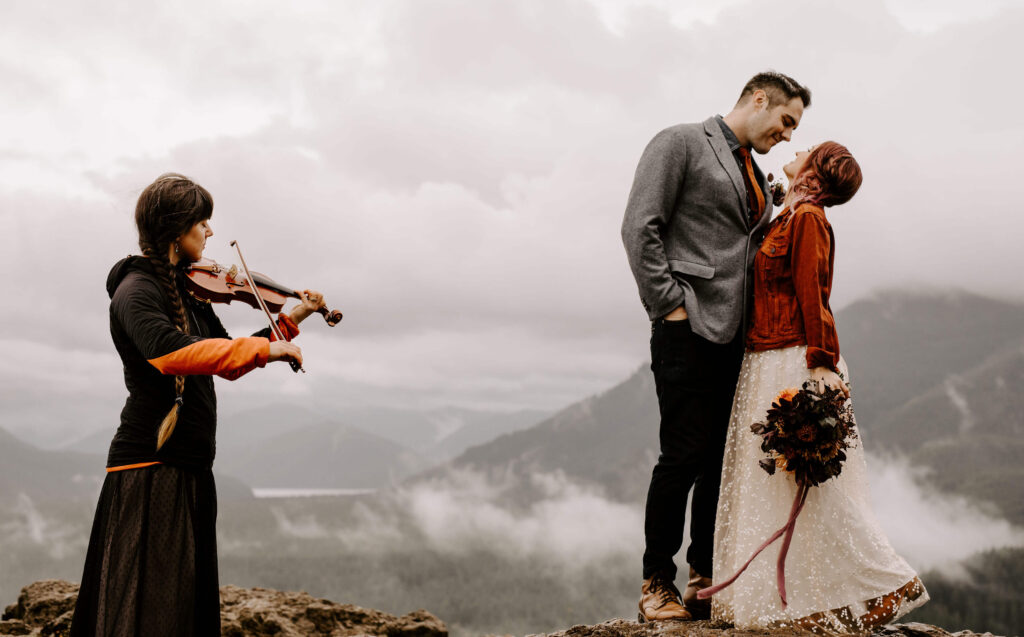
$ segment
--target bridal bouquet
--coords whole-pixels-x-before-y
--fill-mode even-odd
[[[751,424],[751,432],[762,437],[761,449],[769,455],[758,464],[771,476],[778,469],[792,473],[799,486],[816,486],[840,474],[846,456],[845,451],[857,437],[852,407],[840,390],[826,387],[824,392],[819,392],[814,381],[807,381],[802,389],[790,388],[780,393],[768,411],[766,422]]]
[[[773,402],[767,413],[766,421],[751,424],[751,431],[762,438],[761,449],[768,455],[758,463],[769,475],[774,475],[777,469],[793,474],[798,488],[787,523],[763,543],[737,573],[724,582],[698,592],[698,598],[705,599],[725,588],[738,578],[761,552],[779,538],[785,536],[777,563],[777,586],[784,609],[787,605],[785,583],[785,562],[795,527],[796,520],[805,503],[810,488],[839,475],[846,457],[845,451],[857,437],[852,407],[841,390],[828,387],[819,392],[816,381],[807,381],[801,389],[791,388],[782,391]]]

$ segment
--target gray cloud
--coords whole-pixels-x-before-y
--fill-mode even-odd
[[[788,72],[813,87],[815,98],[793,142],[760,159],[776,175],[794,150],[831,137],[850,145],[866,170],[865,186],[853,202],[831,213],[839,242],[834,307],[891,285],[952,285],[1015,298],[1024,297],[1015,242],[1024,229],[1017,203],[1014,151],[1024,139],[1012,110],[1024,89],[1007,79],[1010,61],[1020,57],[1024,12],[1008,9],[926,30],[908,30],[905,4],[786,1],[774,11],[751,11],[751,3],[729,3],[709,22],[657,3],[598,4],[567,0],[541,3],[309,3],[302,11],[271,4],[248,6],[244,17],[215,4],[160,8],[108,3],[87,11],[69,3],[56,23],[50,7],[16,4],[3,28],[0,79],[27,90],[0,100],[19,124],[0,148],[0,204],[7,232],[0,242],[0,266],[17,280],[46,281],[51,292],[26,304],[32,320],[11,312],[0,318],[7,333],[56,348],[109,350],[103,280],[112,261],[135,248],[130,212],[140,188],[167,169],[188,173],[212,190],[217,204],[208,256],[233,262],[227,240],[239,239],[253,267],[295,287],[317,287],[346,312],[346,323],[332,332],[308,323],[302,338],[311,370],[365,398],[554,408],[618,381],[644,360],[647,328],[617,235],[636,160],[648,139],[662,127],[728,110],[746,78],[767,66]],[[264,371],[231,386],[229,394],[270,390],[281,378]],[[233,307],[221,311],[234,334],[259,328],[258,316]]]

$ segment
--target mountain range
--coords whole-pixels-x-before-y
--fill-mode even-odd
[[[616,501],[641,502],[657,455],[658,412],[651,373],[645,365],[620,384],[544,418],[541,412],[498,413],[450,407],[419,412],[392,408],[360,408],[332,414],[302,406],[276,404],[220,415],[217,469],[256,487],[383,488],[412,475],[435,476],[446,468],[470,468],[503,477],[556,472],[600,488]],[[858,422],[871,453],[902,455],[926,471],[924,477],[942,490],[989,502],[1015,523],[1024,523],[1024,471],[1017,460],[1024,456],[1024,396],[1016,389],[1024,380],[1024,305],[964,293],[920,294],[889,292],[856,302],[836,315],[843,354],[849,364]],[[91,490],[84,476],[95,476],[113,431],[95,432],[60,450],[43,451],[0,430],[0,485],[31,484],[40,494]]]
[[[98,486],[102,476],[102,458],[93,454],[70,451],[56,451],[42,450],[22,441],[5,430],[0,429],[0,504],[7,505],[25,491],[32,497],[44,499],[91,496],[98,492]]]
[[[270,404],[219,414],[218,419],[216,466],[218,470],[259,488],[376,488],[389,486],[413,474],[451,459],[469,447],[489,441],[505,433],[525,428],[543,419],[546,413],[540,411],[492,412],[454,407],[444,407],[420,411],[381,407],[367,407],[333,410],[282,403]],[[111,426],[61,444],[57,452],[75,452],[105,456],[116,427]]]
[[[1017,390],[1024,378],[1024,305],[998,301],[966,293],[920,294],[890,292],[857,302],[837,314],[837,323],[843,355],[850,367],[854,404],[865,444],[872,453],[904,455],[925,471],[923,478],[943,490],[993,504],[1012,522],[1024,525],[1024,470],[1019,463],[1024,454],[1024,395]],[[601,488],[608,496],[623,501],[642,502],[657,455],[658,411],[651,372],[645,366],[609,391],[574,404],[532,428],[510,434],[468,450],[450,463],[453,468],[470,468],[498,476],[560,472],[576,480]]]

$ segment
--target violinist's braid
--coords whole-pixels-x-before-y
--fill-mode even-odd
[[[172,319],[176,327],[185,334],[191,333],[184,306],[171,265],[164,254],[155,253],[149,255],[157,272],[159,280],[171,305],[172,311]],[[170,410],[163,420],[158,431],[157,440],[157,450],[160,449],[173,432],[176,425],[179,409],[181,408],[185,382],[185,377],[181,375],[175,375],[175,401]]]
[[[189,323],[174,271],[168,256],[169,247],[196,224],[212,215],[213,202],[209,192],[183,175],[168,173],[161,176],[143,191],[136,206],[136,223],[139,233],[139,244],[142,251],[150,260],[171,307],[171,317],[176,328],[186,335],[190,333]],[[185,381],[184,375],[175,375],[175,402],[161,423],[157,436],[157,451],[161,448],[173,432],[182,403]]]

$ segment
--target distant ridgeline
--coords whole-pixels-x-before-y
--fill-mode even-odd
[[[875,454],[892,448],[908,455],[914,465],[931,469],[926,480],[944,492],[961,494],[975,501],[993,503],[1010,522],[1024,526],[1024,397],[1024,307],[961,294],[944,297],[907,297],[889,296],[853,305],[839,316],[841,345],[852,371],[858,419]]]
[[[897,453],[906,455],[915,466],[931,470],[925,479],[942,491],[989,503],[1014,524],[1024,525],[1024,392],[1017,390],[1024,385],[1024,306],[959,293],[942,296],[886,293],[855,303],[837,316],[843,355],[849,363],[858,421],[871,454]],[[482,438],[461,440],[452,467],[469,467],[502,476],[561,472],[575,481],[600,487],[609,497],[622,502],[642,502],[656,454],[657,405],[650,372],[644,367],[620,384],[603,393],[570,406],[534,426],[526,425],[531,413],[506,416],[458,413],[460,420],[482,420],[462,429]],[[411,440],[410,427],[374,422],[373,435],[362,430],[359,414],[342,414],[353,426],[319,424],[311,412],[301,417],[312,424],[304,429],[281,431],[279,427],[237,415],[232,422],[246,421],[246,426],[224,426],[218,434],[218,470],[258,487],[377,488],[443,461],[450,450],[427,450],[432,441],[418,441],[415,451],[395,442]],[[77,444],[72,448],[93,453],[42,451],[7,435],[0,423],[0,502],[23,492],[34,499],[96,493],[95,477],[113,430],[99,434],[93,444]],[[271,457],[302,457],[302,463],[271,462]],[[278,424],[296,416],[287,410],[271,420]],[[430,423],[425,420],[412,429],[426,432]],[[409,415],[400,413],[394,420],[405,422]],[[438,476],[437,469],[420,476]],[[486,428],[483,418],[495,421]]]
[[[855,303],[836,316],[843,355],[849,364],[857,419],[871,454],[905,454],[914,466],[929,469],[926,480],[943,492],[958,494],[993,505],[1011,522],[1024,527],[1024,393],[1019,388],[1024,387],[1024,305],[1011,304],[962,293],[927,295],[886,293]],[[570,477],[601,487],[611,498],[642,503],[656,454],[657,404],[650,372],[643,367],[622,384],[564,410],[539,425],[466,451],[454,464],[499,474],[510,470],[522,473],[562,471]]]

